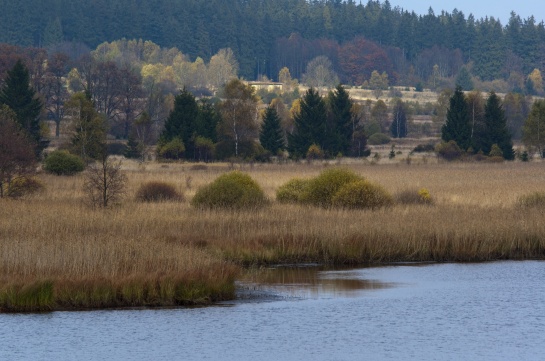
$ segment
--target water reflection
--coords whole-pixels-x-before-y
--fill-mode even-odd
[[[332,270],[314,265],[309,265],[302,267],[279,266],[248,271],[241,281],[240,286],[242,298],[247,296],[248,291],[255,291],[256,297],[267,298],[280,294],[284,297],[309,298],[340,297],[352,297],[357,296],[363,291],[374,290],[395,287],[396,283],[390,283],[377,280],[364,278],[362,271],[349,269],[345,270]]]
[[[83,360],[89,361],[120,360],[142,361],[155,360],[289,361],[416,360],[542,361],[545,340],[545,261],[540,261],[465,264],[436,264],[423,267],[410,264],[336,271],[319,268],[278,268],[249,272],[244,281],[246,288],[269,289],[277,297],[270,302],[239,301],[226,307],[122,310],[83,312],[53,312],[49,314],[0,314],[0,360],[20,361],[49,360],[62,361]],[[286,297],[281,289],[294,292],[297,298]]]

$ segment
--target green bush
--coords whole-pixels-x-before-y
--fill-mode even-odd
[[[177,160],[181,158],[186,149],[184,144],[180,138],[175,138],[163,145],[159,145],[158,153],[161,158],[168,159],[172,159]]]
[[[324,171],[318,176],[310,180],[302,195],[301,199],[303,202],[318,206],[327,207],[331,206],[333,197],[344,185],[364,179],[350,170],[339,168],[332,168]]]
[[[379,145],[388,144],[391,140],[391,138],[387,135],[383,133],[374,133],[376,134],[372,134],[368,139],[368,144],[373,145]]]
[[[262,207],[268,203],[264,193],[260,186],[248,175],[238,171],[233,171],[222,175],[210,184],[199,189],[196,193],[191,202],[192,206],[200,208],[231,208],[235,209],[254,208]]]
[[[49,154],[44,161],[44,170],[50,173],[58,175],[73,175],[77,173],[82,172],[85,168],[85,163],[79,156],[71,154],[69,152],[61,150],[57,150]]]
[[[283,185],[277,190],[276,194],[276,198],[278,202],[285,203],[297,203],[302,201],[302,197],[310,181],[296,178],[289,181]]]
[[[525,195],[524,195],[518,198],[518,202],[519,206],[526,208],[545,208],[545,192],[535,192]]]
[[[332,200],[332,205],[339,207],[353,209],[374,209],[389,206],[393,203],[393,198],[385,189],[380,186],[365,180],[361,180],[346,184],[335,194]]]
[[[497,144],[493,144],[490,151],[489,156],[492,157],[499,157],[503,158],[503,153],[501,149]]]
[[[152,181],[141,185],[136,194],[136,200],[144,202],[150,202],[173,201],[183,201],[184,198],[182,194],[177,191],[173,185],[166,183],[162,182]]]

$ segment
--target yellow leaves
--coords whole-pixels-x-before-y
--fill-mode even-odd
[[[543,91],[543,80],[542,75],[539,69],[535,68],[528,76],[528,80],[532,81],[534,90],[538,93],[544,92]]]

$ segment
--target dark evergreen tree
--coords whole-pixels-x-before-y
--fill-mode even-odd
[[[482,96],[481,92],[477,91],[472,91],[466,95],[466,102],[467,102],[470,120],[471,134],[471,145],[474,153],[478,153],[482,151],[481,137],[480,134],[484,134],[486,131],[484,116],[485,101]]]
[[[192,145],[193,140],[192,139],[197,127],[197,120],[199,113],[199,108],[194,96],[186,89],[184,88],[180,94],[175,97],[174,108],[169,115],[165,123],[164,129],[159,140],[160,145],[165,144],[176,138],[180,139],[184,145],[187,151],[186,154],[188,158],[192,158],[192,149],[195,149]]]
[[[142,143],[140,143],[134,133],[131,133],[128,138],[124,154],[125,157],[131,159],[136,159],[141,158],[142,154],[143,147]]]
[[[40,118],[42,107],[41,101],[37,98],[36,93],[30,85],[30,78],[28,69],[19,59],[14,66],[7,74],[4,85],[0,91],[0,105],[7,105],[16,115],[16,121],[20,124],[21,128],[25,130],[29,137],[36,145],[38,155],[47,146],[46,142],[41,141]]]
[[[215,143],[218,139],[217,138],[217,126],[221,119],[219,114],[216,109],[215,105],[206,99],[204,99],[199,102],[198,106],[199,110],[197,121],[197,135],[208,139]]]
[[[398,99],[395,104],[393,111],[393,118],[392,123],[390,127],[390,132],[394,138],[403,138],[407,136],[408,130],[407,124],[408,122],[407,111],[405,103],[400,99]]]
[[[463,91],[468,91],[473,90],[474,86],[473,80],[471,79],[471,75],[465,66],[463,66],[460,70],[456,79],[456,85],[461,87]]]
[[[512,140],[507,127],[507,122],[500,98],[493,92],[491,92],[485,106],[485,132],[482,133],[480,144],[482,144],[482,150],[485,154],[489,154],[494,144],[498,145],[502,152],[505,159],[510,160],[514,160],[514,153]]]
[[[442,128],[442,141],[447,142],[453,140],[461,149],[466,150],[471,146],[471,131],[470,116],[467,103],[462,89],[458,86],[450,99],[450,104],[446,116],[446,122]]]
[[[332,156],[335,156],[340,153],[344,155],[348,155],[350,151],[354,127],[351,109],[352,109],[352,102],[347,91],[346,91],[342,85],[338,85],[335,90],[330,92],[328,97],[328,101],[330,113],[330,117],[328,133],[328,143],[325,148],[324,151]]]
[[[297,158],[304,157],[310,146],[314,144],[318,146],[322,149],[326,143],[327,133],[327,121],[326,104],[317,91],[313,88],[309,88],[301,100],[300,111],[294,118],[294,130],[292,134],[288,134],[288,149],[291,156]]]
[[[261,129],[259,138],[260,142],[263,147],[274,155],[278,154],[279,151],[285,148],[283,131],[281,125],[281,120],[277,113],[276,108],[268,106],[264,115],[263,123]]]

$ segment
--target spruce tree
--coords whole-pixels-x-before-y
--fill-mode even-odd
[[[278,151],[284,149],[285,146],[284,141],[283,130],[282,130],[280,117],[278,115],[275,108],[269,106],[266,110],[264,117],[263,122],[260,133],[260,142],[263,147],[274,155],[278,154]]]
[[[187,153],[191,153],[193,149],[192,142],[192,138],[197,127],[197,120],[199,113],[199,109],[195,98],[185,87],[180,94],[175,97],[174,108],[170,113],[165,123],[164,129],[161,135],[159,143],[163,145],[166,144],[175,138],[179,138],[186,147]],[[192,154],[188,154],[190,158]]]
[[[446,116],[446,122],[442,128],[442,139],[444,142],[455,141],[458,146],[463,150],[467,150],[471,145],[471,129],[469,109],[462,89],[458,86],[450,99],[450,104]]]
[[[460,70],[457,76],[456,81],[456,85],[460,86],[464,91],[469,91],[473,90],[474,86],[473,79],[472,81],[471,75],[468,70],[464,65]]]
[[[344,155],[348,155],[350,151],[354,126],[352,116],[352,102],[347,91],[346,91],[342,85],[338,85],[335,90],[329,93],[330,122],[329,125],[328,137],[329,141],[324,150],[334,156],[340,153]]]
[[[217,140],[217,126],[221,119],[220,116],[215,107],[211,102],[206,99],[202,99],[199,103],[198,108],[199,111],[197,121],[196,129],[197,135],[208,139],[215,143]]]
[[[323,148],[326,141],[327,121],[326,104],[317,91],[313,88],[309,88],[303,97],[300,104],[300,112],[294,116],[294,130],[292,134],[288,134],[288,148],[291,156],[296,158],[303,157],[307,152],[310,146],[314,144]]]
[[[29,137],[36,145],[38,154],[44,149],[46,144],[40,142],[41,138],[40,123],[40,115],[42,108],[42,103],[37,97],[35,92],[30,85],[30,79],[29,72],[21,60],[18,60],[12,69],[7,72],[4,85],[0,91],[0,105],[7,105],[16,115],[16,119],[21,128],[25,130]]]
[[[482,134],[483,138],[480,143],[482,144],[482,150],[485,154],[489,154],[494,144],[497,144],[503,153],[503,157],[507,160],[514,160],[514,155],[513,144],[507,126],[507,122],[500,98],[493,92],[491,92],[485,106],[485,132]]]

